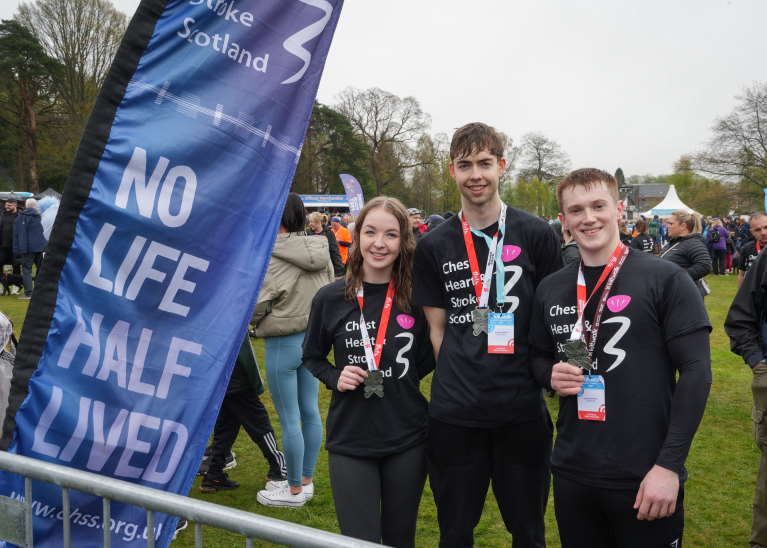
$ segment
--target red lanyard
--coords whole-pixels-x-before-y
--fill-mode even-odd
[[[759,241],[757,240],[755,245],[757,254],[759,254],[761,250],[761,246],[762,247]]]
[[[616,248],[604,268],[596,285],[587,300],[585,280],[583,273],[582,264],[579,267],[577,282],[577,303],[578,315],[576,321],[571,331],[570,340],[577,340],[581,339],[584,329],[584,322],[583,317],[587,303],[609,276],[608,284],[603,292],[595,322],[597,325],[603,307],[603,303],[607,298],[613,282],[626,258],[629,250],[625,245],[619,242]],[[596,325],[592,327],[592,343],[597,340],[593,336]],[[590,347],[593,349],[593,343]]]
[[[371,353],[371,346],[370,339],[365,321],[363,312],[364,308],[364,297],[362,285],[358,291],[357,298],[360,309],[360,328],[363,340],[369,370],[374,370],[379,369],[380,360],[390,317],[395,289],[394,279],[391,279],[388,285],[387,291],[376,336],[375,346]]]
[[[577,295],[578,317],[582,316],[585,310],[586,304],[601,286],[616,266],[619,260],[623,254],[626,247],[623,243],[619,242],[616,248],[604,268],[594,288],[588,298],[586,296],[587,291],[584,278],[582,272],[582,267],[579,268],[579,272],[577,284]]]
[[[488,306],[490,287],[497,248],[498,240],[506,219],[506,205],[502,204],[498,222],[498,227],[492,241],[489,245],[487,264],[485,270],[484,279],[480,271],[470,225],[461,211],[460,216],[463,236],[468,257],[472,276],[471,278],[474,287],[477,300],[477,307],[484,308]],[[488,284],[485,288],[485,280]]]

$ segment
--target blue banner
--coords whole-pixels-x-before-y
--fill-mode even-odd
[[[14,390],[25,389],[23,402],[15,412],[12,452],[186,495],[191,486],[213,425],[267,266],[285,199],[294,174],[321,74],[343,0],[144,0],[132,21],[90,121],[63,198],[49,252],[24,330],[19,355],[36,366],[33,374],[21,371]],[[62,530],[61,491],[55,485],[33,482],[34,546],[60,546]],[[73,491],[71,497],[73,546],[102,546],[101,499]],[[113,546],[145,546],[147,536],[145,511],[113,502],[110,525]],[[0,493],[17,499],[23,496],[23,482],[17,475],[1,474]],[[174,532],[175,518],[161,515],[156,519],[158,546],[167,546]]]
[[[359,213],[364,205],[364,196],[360,184],[356,178],[349,174],[340,174],[339,176],[343,184],[348,201],[351,214],[356,217]]]

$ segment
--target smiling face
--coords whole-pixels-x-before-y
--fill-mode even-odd
[[[562,210],[561,219],[565,228],[570,231],[577,243],[585,264],[592,266],[606,264],[607,260],[619,242],[619,233],[618,224],[623,213],[621,205],[617,202],[605,183],[600,181],[585,185],[576,185],[565,188],[561,194],[561,206]]]
[[[450,164],[449,168],[451,175],[456,181],[461,197],[464,208],[469,207],[480,208],[493,202],[498,196],[499,181],[506,167],[506,160],[495,156],[489,150],[485,149],[465,156],[455,158]]]
[[[363,271],[365,281],[374,282],[385,282],[390,278],[393,265],[400,253],[400,225],[396,217],[380,206],[368,212],[361,228],[359,246],[363,261]]]

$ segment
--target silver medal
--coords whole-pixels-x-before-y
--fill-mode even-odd
[[[483,332],[488,334],[488,322],[489,308],[476,308],[472,310],[473,334],[475,336],[479,336]]]

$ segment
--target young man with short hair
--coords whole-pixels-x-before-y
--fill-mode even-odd
[[[618,225],[622,212],[616,180],[608,172],[585,168],[569,174],[557,188],[563,225],[574,234],[582,259],[543,279],[536,292],[530,334],[532,371],[540,384],[560,394],[558,433],[552,456],[555,510],[563,548],[615,548],[681,547],[683,528],[683,484],[687,475],[684,465],[693,437],[703,414],[711,380],[709,340],[710,325],[703,302],[690,276],[675,264],[621,244]]]
[[[738,285],[742,285],[746,273],[759,255],[761,251],[767,244],[767,214],[759,212],[752,215],[749,220],[750,232],[754,239],[747,242],[742,245],[739,251],[739,257],[737,267],[739,271]]]
[[[536,286],[543,277],[561,267],[559,241],[545,221],[503,203],[497,189],[506,165],[503,139],[492,127],[476,122],[456,130],[451,143],[449,168],[461,196],[462,211],[425,235],[416,248],[413,301],[424,308],[437,361],[431,394],[429,436],[427,450],[430,482],[437,505],[441,547],[461,547],[473,545],[473,530],[479,521],[490,481],[507,529],[512,533],[515,547],[545,547],[544,516],[549,487],[549,462],[552,428],[542,395],[529,372],[527,332],[530,324],[530,309]]]

